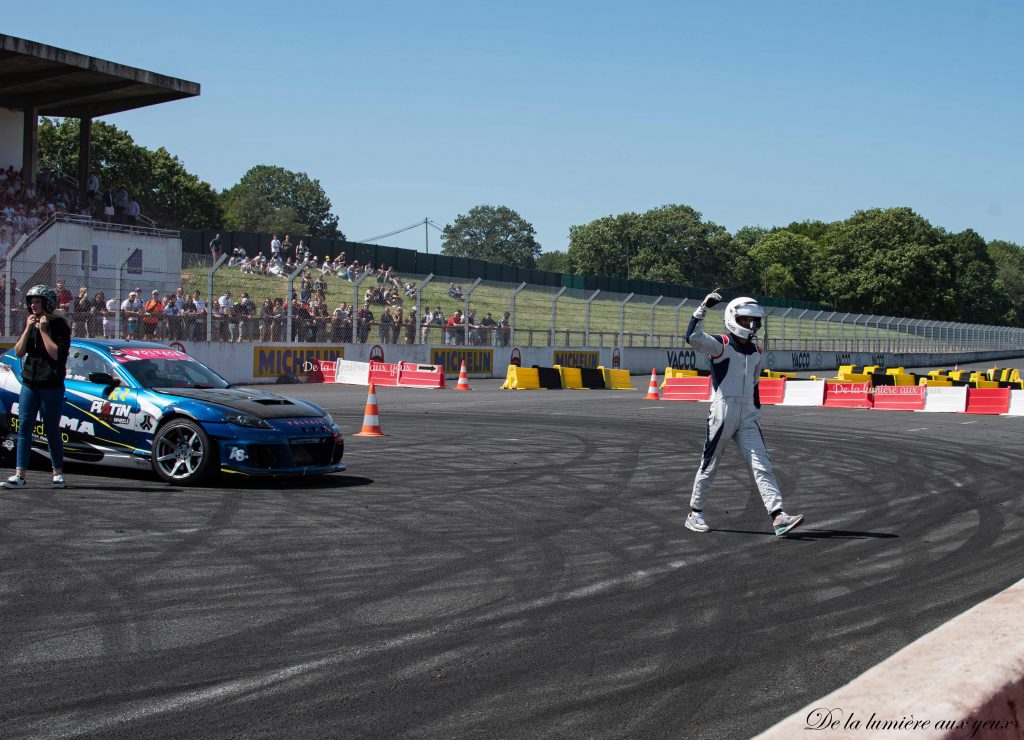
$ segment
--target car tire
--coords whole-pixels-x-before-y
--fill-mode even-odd
[[[158,429],[153,440],[151,462],[154,472],[165,482],[180,484],[194,484],[208,479],[217,468],[219,455],[215,445],[199,424],[189,419],[178,417],[167,422]]]

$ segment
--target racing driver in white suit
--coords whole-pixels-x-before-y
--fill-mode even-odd
[[[703,322],[707,309],[721,302],[722,296],[714,291],[708,295],[694,313],[686,333],[686,340],[697,351],[709,356],[713,391],[702,460],[694,482],[690,505],[691,510],[684,525],[689,529],[702,534],[711,530],[703,516],[704,501],[712,485],[725,442],[732,438],[747,461],[764,504],[771,517],[776,536],[783,536],[801,523],[803,516],[790,516],[783,511],[781,493],[759,428],[760,404],[757,388],[761,365],[761,349],[753,342],[765,313],[762,308],[753,298],[741,297],[728,302],[725,313],[726,335],[709,335],[703,331]]]

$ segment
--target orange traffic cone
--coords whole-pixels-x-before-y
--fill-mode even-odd
[[[367,403],[366,403],[362,430],[353,436],[384,436],[381,430],[378,412],[378,408],[374,383],[369,384]]]
[[[657,376],[656,369],[652,369],[648,392],[644,400],[660,400],[659,390],[657,384]]]
[[[463,360],[461,364],[460,372],[458,382],[455,390],[460,391],[470,391],[471,389],[468,383],[468,379],[467,374],[465,361]]]

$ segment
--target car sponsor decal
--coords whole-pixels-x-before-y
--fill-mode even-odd
[[[110,352],[118,362],[125,363],[142,359],[163,359],[187,361],[195,361],[190,357],[184,353],[174,349],[150,348],[126,348],[126,349]]]

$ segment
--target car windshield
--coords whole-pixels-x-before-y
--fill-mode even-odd
[[[161,358],[137,359],[123,365],[144,388],[187,388],[220,389],[230,387],[230,383],[199,362],[188,360]]]

